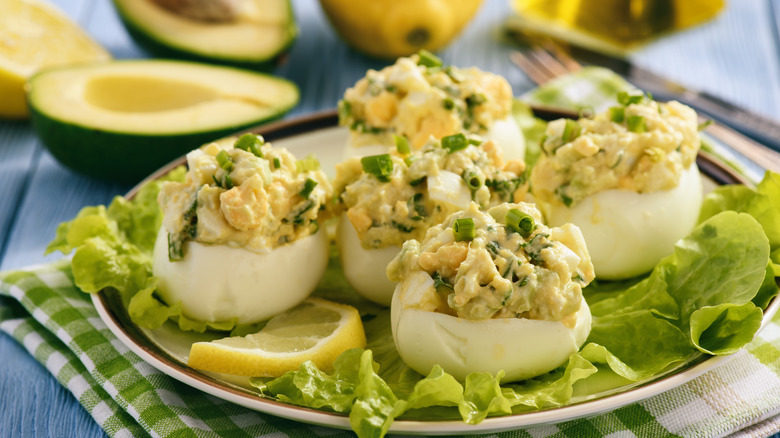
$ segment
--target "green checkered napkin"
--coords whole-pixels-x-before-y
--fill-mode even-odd
[[[351,432],[303,424],[256,412],[206,394],[174,380],[146,363],[120,342],[100,319],[88,296],[74,286],[69,262],[65,260],[47,265],[0,274],[0,329],[14,337],[70,391],[110,436],[352,436]],[[724,364],[687,383],[667,392],[605,414],[578,420],[502,433],[501,437],[633,436],[646,437],[672,436],[709,437],[733,433],[739,436],[765,436],[780,430],[780,319],[777,317],[749,344]],[[558,83],[534,92],[528,99],[549,104],[589,101],[595,109],[627,84],[606,71],[589,69],[582,72],[563,87]]]

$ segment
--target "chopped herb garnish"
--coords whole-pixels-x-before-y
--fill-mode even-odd
[[[299,193],[300,196],[304,198],[308,198],[311,193],[316,186],[318,185],[317,181],[314,180],[310,178],[307,178],[302,189]]]
[[[564,129],[561,138],[562,143],[565,144],[570,142],[577,138],[580,134],[581,130],[581,126],[575,121],[571,119],[566,119]]]
[[[500,248],[499,243],[496,241],[491,241],[486,244],[486,249],[492,254],[494,258],[499,254]]]
[[[618,93],[617,97],[618,103],[619,103],[625,106],[632,104],[636,104],[641,102],[644,97],[642,94],[630,94],[627,92],[623,91]]]
[[[414,161],[416,161],[418,157],[411,155],[403,159],[407,167],[410,167]],[[421,182],[422,181],[422,177],[419,181]],[[411,184],[414,185],[416,184]]]
[[[402,155],[406,155],[410,153],[410,148],[408,140],[404,136],[393,134],[396,147],[398,153]]]
[[[453,99],[449,97],[448,97],[443,100],[443,106],[446,110],[450,110],[454,109],[455,105],[455,103]]]
[[[617,123],[623,123],[625,116],[625,108],[621,106],[614,106],[609,109],[611,121]]]
[[[473,94],[465,98],[466,103],[469,108],[470,108],[481,105],[487,101],[487,97],[483,94],[481,93],[477,93],[479,94]]]
[[[411,233],[414,229],[414,227],[405,225],[394,220],[391,221],[392,226],[402,232],[407,233]]]
[[[314,206],[314,201],[308,199],[295,207],[288,216],[286,220],[294,224],[299,225],[304,225],[305,220],[302,216]]]
[[[439,272],[433,272],[435,273],[431,276],[434,282],[434,286],[438,291],[439,287],[445,287],[451,290],[453,289],[453,286],[445,279],[442,276]]]
[[[474,138],[470,138],[468,141],[469,144],[473,145],[478,146],[482,144],[482,141],[478,139]]]
[[[485,185],[498,194],[500,199],[505,202],[509,202],[513,201],[514,193],[524,182],[524,177],[520,177],[509,180],[485,180]]]
[[[626,122],[628,130],[635,133],[642,133],[647,131],[644,117],[637,115],[628,115],[626,118]]]
[[[422,220],[427,214],[425,207],[421,202],[423,197],[422,193],[417,193],[411,196],[407,202],[408,216],[411,219],[417,221]]]
[[[423,49],[418,52],[418,64],[430,68],[441,67],[443,63],[441,59],[432,53],[428,51]]]
[[[510,260],[509,258],[507,262],[506,268],[502,275],[503,278],[509,278],[509,275],[513,273],[513,268],[516,261],[516,259],[514,256],[510,256]]]
[[[234,162],[230,156],[225,150],[221,150],[216,156],[217,161],[220,167],[221,168],[228,172],[232,170],[234,166]]]
[[[389,154],[382,154],[380,155],[366,156],[361,158],[362,167],[365,172],[374,176],[381,182],[389,182],[393,169],[393,163]]]
[[[343,99],[338,102],[338,114],[340,123],[344,123],[351,117],[352,111],[350,102]]]
[[[384,132],[384,128],[373,127],[369,126],[363,121],[356,121],[351,125],[350,130],[357,131],[362,133],[377,134]]]
[[[441,144],[443,148],[448,149],[450,154],[451,153],[465,148],[469,145],[468,140],[464,134],[460,133],[454,135],[446,136],[441,139]]]
[[[712,119],[708,119],[702,123],[701,122],[698,126],[698,131],[702,131],[707,128],[707,127],[713,123],[713,121]]]
[[[198,202],[196,196],[193,202],[187,210],[183,213],[182,220],[184,225],[181,231],[177,233],[168,233],[168,251],[169,261],[173,262],[182,259],[184,254],[183,248],[183,244],[185,241],[194,239],[197,234],[197,210]]]
[[[274,168],[277,169],[279,169],[281,166],[280,158],[277,157],[273,159]]]
[[[456,219],[453,226],[453,229],[456,241],[460,241],[471,240],[476,236],[475,224],[472,218],[464,218],[460,219]]]
[[[313,171],[319,170],[321,168],[320,163],[315,156],[310,154],[306,158],[296,161],[296,167],[298,172],[302,172]]]
[[[618,150],[618,155],[616,160],[615,163],[610,166],[611,169],[613,169],[617,167],[621,162],[624,156],[624,152],[625,151],[621,150],[619,152]]]
[[[394,93],[398,90],[396,86],[391,84],[389,84],[385,86],[385,89],[387,92]]]
[[[524,276],[520,281],[518,285],[520,287],[522,287],[528,284],[529,280],[529,278],[528,276]]]
[[[473,192],[481,188],[484,183],[484,179],[480,175],[480,174],[473,169],[467,169],[462,176],[467,185],[471,190]]]
[[[235,148],[250,152],[254,155],[261,158],[263,157],[260,147],[266,142],[262,136],[253,134],[245,134],[238,138],[234,145]]]
[[[229,190],[233,188],[233,184],[232,179],[228,173],[225,173],[222,177],[223,178],[217,180],[216,175],[212,175],[212,178],[217,186],[221,188]]]
[[[409,183],[410,186],[416,186],[420,184],[424,181],[426,177],[424,176],[417,179],[411,180]]]
[[[516,209],[511,209],[506,213],[505,220],[507,228],[526,237],[537,227],[533,218],[533,217]]]

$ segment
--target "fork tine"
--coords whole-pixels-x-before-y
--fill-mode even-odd
[[[569,54],[567,49],[560,44],[550,39],[546,39],[541,45],[570,72],[574,72],[579,71],[583,66]]]
[[[565,65],[560,62],[542,47],[538,46],[533,48],[528,54],[528,56],[536,61],[539,67],[546,70],[554,77],[560,76],[569,72]]]
[[[537,85],[541,85],[553,79],[556,75],[551,74],[547,69],[542,68],[540,64],[537,61],[530,58],[518,51],[513,51],[510,55],[510,59],[528,75]]]

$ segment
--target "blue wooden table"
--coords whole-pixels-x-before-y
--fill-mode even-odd
[[[719,18],[704,25],[657,41],[631,56],[633,61],[684,84],[704,90],[776,119],[780,119],[780,3],[773,0],[731,0]],[[43,256],[44,248],[54,236],[57,224],[72,218],[83,206],[108,203],[113,196],[124,193],[130,187],[88,179],[63,167],[40,145],[28,122],[0,121],[0,271],[53,261],[58,255]],[[10,337],[0,333],[0,437],[59,436],[105,436],[103,432],[66,388],[61,387],[53,377]],[[386,62],[361,56],[343,44],[331,28],[316,0],[295,0],[294,5],[301,32],[287,63],[275,72],[297,83],[302,95],[300,104],[288,117],[334,107],[344,90],[362,76],[368,68],[381,68]],[[462,66],[472,65],[504,75],[512,85],[517,95],[534,87],[529,79],[510,63],[508,55],[513,48],[499,42],[496,34],[510,12],[508,0],[486,0],[476,18],[455,42],[441,53],[445,62]],[[54,0],[59,6],[117,58],[141,58],[147,56],[130,39],[120,24],[109,0]]]

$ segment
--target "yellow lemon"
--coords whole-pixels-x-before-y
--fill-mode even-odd
[[[0,5],[0,97],[0,117],[24,118],[28,115],[24,91],[25,81],[34,73],[44,68],[52,66],[106,60],[110,59],[110,54],[96,43],[64,14],[48,3],[38,0],[1,0]]]
[[[410,55],[422,49],[434,51],[446,46],[463,28],[477,11],[482,0],[376,0],[372,1],[354,0],[320,0],[329,19],[340,35],[346,42],[355,48],[370,55],[385,58],[393,58]]]
[[[230,337],[207,342],[197,342],[192,345],[188,361],[190,367],[207,371],[236,375],[262,377],[277,377],[288,371],[298,369],[301,363],[311,360],[322,370],[330,370],[335,359],[344,351],[351,348],[363,348],[367,342],[358,310],[351,306],[312,297],[296,307],[272,318],[259,332],[245,336]]]

